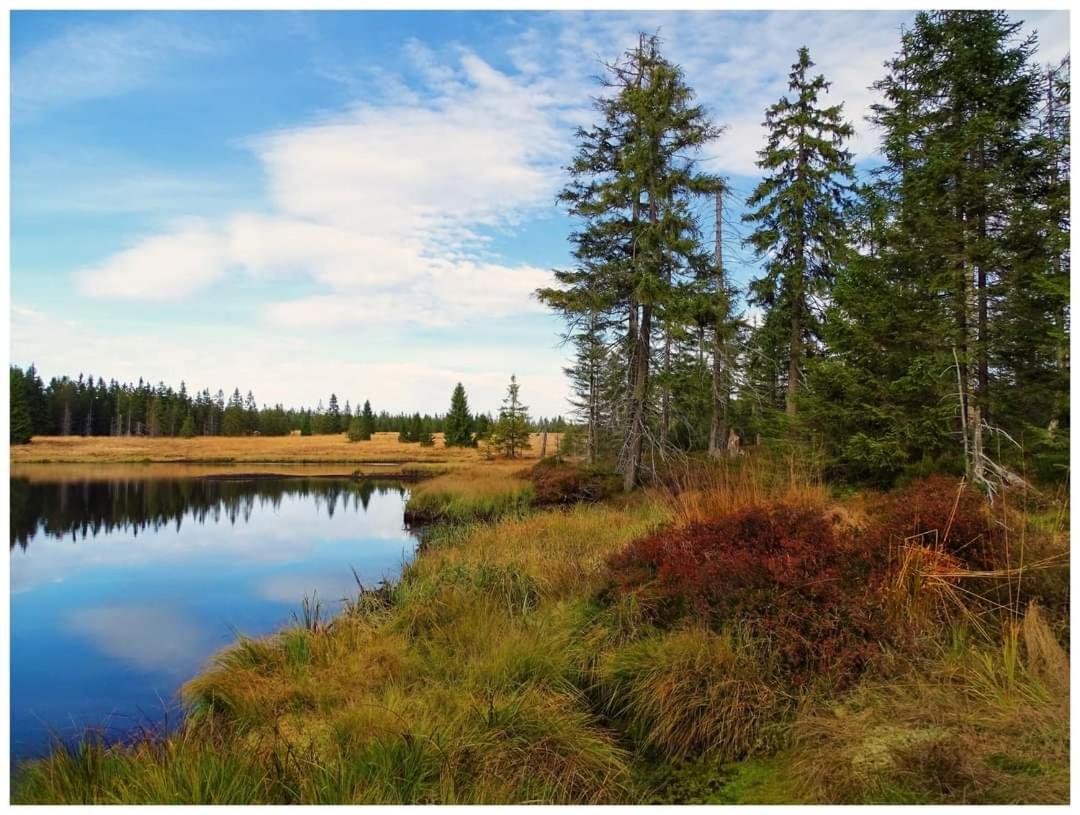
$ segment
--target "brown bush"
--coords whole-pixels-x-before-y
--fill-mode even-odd
[[[934,475],[883,496],[875,503],[871,512],[872,521],[867,535],[887,546],[907,543],[936,548],[956,556],[968,567],[987,570],[1003,564],[995,551],[995,534],[985,499],[964,481],[941,475]]]
[[[769,507],[751,507],[711,522],[673,528],[638,541],[609,561],[616,592],[638,592],[650,597],[659,624],[670,624],[686,614],[703,617],[716,626],[735,621],[746,622],[771,640],[786,673],[796,686],[821,673],[840,685],[857,675],[880,651],[879,642],[889,638],[876,588],[883,582],[875,563],[840,539],[830,515],[821,507],[781,504]]]
[[[543,505],[568,505],[580,502],[596,502],[618,492],[619,484],[617,477],[612,474],[596,469],[582,466],[575,463],[548,458],[541,461],[526,472],[526,476],[533,484],[537,503]]]

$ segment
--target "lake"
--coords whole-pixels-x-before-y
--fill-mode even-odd
[[[177,721],[176,692],[181,684],[204,668],[212,654],[242,634],[263,636],[291,622],[305,596],[317,597],[327,613],[336,613],[343,598],[357,595],[356,574],[366,586],[396,577],[415,552],[417,539],[402,526],[407,486],[390,480],[361,480],[312,474],[312,468],[277,467],[278,475],[245,471],[206,478],[206,468],[178,465],[12,466],[10,551],[11,591],[11,734],[13,759],[45,753],[54,736],[74,740],[89,727],[102,731],[107,738],[121,738],[139,727]]]

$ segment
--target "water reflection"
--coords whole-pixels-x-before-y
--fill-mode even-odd
[[[228,521],[232,525],[249,521],[256,504],[280,507],[284,496],[296,496],[311,500],[314,506],[332,518],[340,503],[343,512],[367,510],[372,494],[403,493],[403,487],[396,482],[367,479],[358,481],[332,478],[277,478],[261,476],[255,478],[148,479],[144,478],[48,482],[11,477],[10,546],[26,549],[32,538],[39,534],[55,538],[70,536],[74,541],[120,530],[137,537],[141,530],[157,531],[172,523],[178,532],[186,517],[197,523]]]
[[[261,635],[285,625],[304,596],[316,594],[331,612],[337,600],[356,594],[354,571],[366,585],[396,576],[415,550],[416,541],[402,526],[405,487],[397,482],[307,477],[171,478],[134,466],[129,477],[111,468],[108,478],[22,477],[17,471],[11,481],[11,700],[13,756],[38,754],[46,747],[50,730],[71,737],[87,726],[114,725],[113,735],[122,735],[125,724],[161,716],[162,700],[174,699],[177,687],[239,633]]]

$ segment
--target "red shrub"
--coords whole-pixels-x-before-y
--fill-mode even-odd
[[[842,523],[844,513],[806,505],[782,504],[738,510],[716,520],[668,529],[637,541],[609,561],[615,591],[633,592],[648,600],[657,624],[671,624],[689,613],[716,625],[745,621],[770,638],[790,679],[796,684],[821,674],[840,684],[858,675],[865,665],[881,653],[881,643],[901,645],[916,633],[916,624],[887,601],[896,591],[899,545],[907,541],[938,550],[961,567],[981,569],[993,565],[994,537],[990,515],[981,496],[956,480],[937,475],[871,501],[867,508],[870,524]]]
[[[994,531],[984,497],[956,478],[935,475],[883,496],[871,510],[872,524],[868,535],[888,546],[908,542],[937,548],[956,556],[967,566],[980,569],[994,568]]]
[[[671,529],[636,542],[610,562],[618,590],[633,591],[646,587],[659,600],[657,621],[664,622],[689,612],[719,623],[738,620],[748,622],[770,637],[786,671],[797,684],[822,671],[839,683],[856,674],[878,650],[877,641],[884,636],[868,562],[854,555],[850,548],[841,546],[827,516],[818,508],[782,505],[745,509],[715,521]]]
[[[593,502],[601,500],[617,491],[619,487],[618,478],[612,474],[581,466],[577,464],[549,458],[543,460],[527,471],[525,476],[533,483],[536,497],[536,503],[543,505],[569,505],[580,501]]]

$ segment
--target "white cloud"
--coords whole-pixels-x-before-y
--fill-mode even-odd
[[[86,23],[72,26],[56,37],[45,41],[16,58],[12,66],[12,108],[16,117],[37,115],[61,106],[128,93],[162,79],[171,60],[178,56],[204,54],[214,49],[211,43],[186,31],[164,17],[133,17],[122,23]]]
[[[76,275],[81,292],[105,298],[164,299],[189,295],[237,269],[255,276],[293,275],[311,279],[326,291],[320,294],[274,304],[262,312],[271,320],[287,326],[354,322],[409,321],[432,325],[450,325],[476,313],[502,316],[535,308],[530,292],[550,281],[550,272],[525,264],[506,264],[486,256],[480,230],[514,223],[554,206],[558,162],[567,154],[566,129],[558,127],[559,108],[543,89],[501,74],[469,51],[460,51],[453,71],[416,43],[407,50],[437,92],[426,103],[408,100],[392,106],[357,105],[345,112],[308,125],[267,134],[249,141],[266,174],[270,213],[239,212],[216,223],[186,223],[169,232],[146,238]]]
[[[176,231],[148,238],[136,245],[113,256],[104,264],[77,273],[77,281],[81,289],[99,296],[130,299],[167,300],[188,294],[222,276],[228,267],[229,258],[221,238],[205,221],[194,221],[177,226]]]
[[[86,639],[104,654],[143,671],[179,672],[189,669],[193,655],[208,651],[211,640],[206,631],[197,626],[177,609],[155,605],[106,606],[75,609],[67,616],[66,624],[69,631]]]
[[[716,121],[728,126],[724,134],[708,151],[709,167],[720,172],[756,176],[756,152],[764,143],[762,124],[765,109],[787,92],[788,73],[800,46],[807,45],[819,71],[833,84],[824,101],[830,104],[843,102],[845,114],[857,132],[850,145],[860,162],[875,154],[879,138],[865,119],[876,96],[870,85],[884,74],[883,64],[898,48],[902,24],[911,25],[915,11],[791,11],[747,12],[704,11],[631,13],[579,12],[545,15],[511,46],[508,52],[517,67],[527,75],[545,76],[562,94],[581,97],[598,93],[594,77],[602,72],[602,65],[635,44],[639,32],[660,33],[664,54],[684,68],[688,82]],[[1040,61],[1058,61],[1068,52],[1068,12],[1040,11],[1013,15],[1025,21],[1025,31],[1040,30]]]

